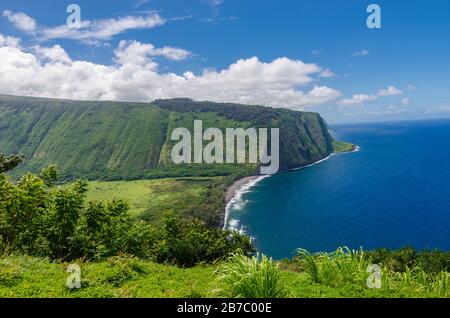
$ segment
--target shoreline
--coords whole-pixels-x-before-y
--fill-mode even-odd
[[[225,209],[223,217],[223,225],[222,227],[224,231],[228,228],[228,224],[231,206],[241,197],[243,193],[244,193],[254,186],[262,180],[270,176],[271,175],[256,175],[244,177],[235,181],[232,185],[227,188],[225,196]]]
[[[225,209],[223,217],[223,225],[222,227],[225,231],[228,227],[229,218],[230,214],[230,208],[241,196],[244,193],[254,186],[262,180],[271,176],[269,175],[255,175],[251,176],[244,177],[235,181],[232,185],[227,188],[225,195]],[[354,148],[350,151],[340,152],[336,152],[331,154],[324,158],[305,166],[300,167],[278,172],[279,173],[284,173],[296,171],[308,168],[314,166],[323,162],[331,158],[332,156],[341,154],[352,153],[360,151],[360,147],[354,144]]]
[[[329,159],[334,156],[344,154],[359,152],[361,149],[359,146],[355,145],[354,145],[353,149],[349,151],[347,151],[335,152],[331,154],[324,158],[312,163],[305,166],[300,167],[291,169],[284,171],[278,172],[280,173],[284,173],[296,171],[311,167],[312,167],[325,161]]]

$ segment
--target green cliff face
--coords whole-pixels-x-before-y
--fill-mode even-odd
[[[194,118],[203,120],[203,128],[216,127],[223,129],[229,127],[280,127],[280,157],[282,170],[303,166],[325,157],[333,152],[333,139],[328,132],[327,125],[318,114],[235,104],[220,104],[208,102],[196,102],[186,99],[158,100],[152,103],[100,102],[74,101],[4,96],[0,96],[0,153],[12,154],[19,153],[23,154],[27,160],[13,173],[19,175],[26,171],[38,172],[42,167],[53,163],[58,165],[63,178],[68,179],[82,177],[92,179],[130,179],[172,176],[246,174],[255,171],[255,165],[206,165],[174,166],[169,159],[171,146],[170,135],[173,129],[179,127],[192,128]]]

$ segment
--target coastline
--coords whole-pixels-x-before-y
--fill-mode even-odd
[[[287,172],[291,172],[300,170],[314,166],[323,162],[329,159],[334,156],[343,154],[359,152],[361,149],[359,146],[355,145],[354,144],[352,150],[348,151],[344,151],[331,153],[331,154],[324,158],[305,166],[300,167],[291,169],[290,170],[282,171],[279,173]]]
[[[227,189],[225,196],[225,203],[228,204],[235,196],[238,191],[248,183],[258,178],[260,176],[249,176],[237,180],[229,187]]]
[[[228,227],[228,224],[231,206],[239,200],[243,193],[244,193],[254,186],[262,180],[270,176],[268,175],[256,175],[252,176],[248,176],[237,180],[231,186],[227,188],[225,196],[225,210],[223,218],[223,228],[225,231]]]
[[[241,196],[244,193],[254,186],[262,180],[270,176],[271,175],[256,175],[244,177],[235,181],[232,185],[227,188],[225,195],[225,211],[223,217],[223,230],[226,230],[228,227],[229,218],[230,214],[230,208]],[[323,162],[331,158],[332,156],[341,154],[357,152],[361,149],[358,145],[353,145],[354,146],[351,151],[337,152],[331,154],[324,158],[305,166],[299,167],[284,171],[280,171],[279,173],[283,173],[301,170],[310,167],[314,166]]]

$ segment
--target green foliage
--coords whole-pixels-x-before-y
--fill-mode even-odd
[[[40,175],[41,179],[45,182],[47,186],[49,186],[53,185],[53,183],[59,179],[59,173],[57,168],[56,165],[50,165],[42,170]]]
[[[218,296],[238,298],[281,298],[289,296],[281,276],[281,272],[277,263],[263,255],[260,259],[259,256],[249,257],[241,253],[233,253],[227,261],[220,265],[216,272],[216,277],[219,288],[214,291]]]
[[[332,146],[333,144],[334,152],[337,153],[350,152],[355,150],[356,146],[353,144],[346,142],[337,141],[333,141]]]
[[[23,160],[23,156],[18,155],[6,156],[5,155],[0,153],[0,173],[4,173],[13,169],[19,165]]]
[[[432,273],[437,274],[444,271],[446,272],[450,272],[450,252],[444,252],[437,250],[431,250],[417,251],[411,247],[406,247],[398,250],[380,249],[369,251],[368,255],[372,258],[375,263],[383,263],[390,271],[399,272],[403,272],[410,268],[418,267],[421,268],[428,273]]]
[[[289,261],[299,266],[290,265],[288,270],[285,261],[278,263],[266,258],[248,258],[241,253],[216,264],[182,268],[166,264],[159,264],[123,254],[103,260],[93,261],[73,260],[81,269],[82,278],[81,289],[69,290],[66,285],[68,263],[27,256],[9,255],[0,256],[0,297],[93,297],[166,297],[197,298],[221,296],[230,297],[245,297],[282,296],[302,298],[321,298],[325,297],[338,298],[371,298],[450,297],[450,275],[447,271],[433,274],[417,268],[401,272],[388,271],[382,264],[382,289],[371,289],[366,286],[364,276],[350,284],[345,280],[340,284],[314,283],[310,275],[297,260]],[[359,264],[350,253],[342,250],[337,258],[339,264],[352,262]],[[329,272],[339,280],[343,277],[337,264],[326,265],[334,270]],[[349,272],[348,277],[358,266],[345,266]],[[320,258],[316,266],[322,267]],[[330,255],[331,263],[336,252]],[[347,260],[341,260],[346,254]],[[369,257],[366,252],[364,258]]]
[[[450,281],[450,273],[443,271],[436,272],[437,268],[430,268],[430,271],[426,271],[417,264],[421,254],[410,248],[394,251],[381,250],[369,252],[360,251],[352,251],[347,248],[341,248],[331,254],[325,253],[311,254],[304,250],[299,250],[295,261],[300,265],[301,271],[307,273],[312,283],[319,288],[323,286],[333,288],[344,296],[357,297],[450,297],[450,292],[448,288]],[[366,283],[370,273],[366,270],[374,263],[379,265],[381,270],[381,289],[369,289]],[[430,256],[429,252],[423,252],[427,260]],[[397,270],[392,270],[393,263],[397,266]],[[442,259],[442,254],[433,254],[439,255],[438,259]],[[377,263],[375,259],[383,261]],[[392,262],[393,258],[397,262]]]
[[[164,251],[160,256],[159,262],[165,259],[180,266],[192,266],[198,263],[203,262],[210,263],[238,250],[242,250],[246,253],[253,253],[254,249],[249,238],[241,235],[235,232],[224,231],[218,228],[207,228],[199,221],[192,221],[180,220],[173,218],[169,218],[165,220],[163,240],[166,244]]]
[[[0,96],[0,152],[23,153],[27,160],[12,174],[17,177],[29,171],[37,173],[43,168],[51,164],[58,164],[62,180],[73,180],[79,178],[96,179],[141,178],[145,172],[158,165],[160,151],[166,139],[168,112],[146,104],[110,102],[97,102],[58,100]]]
[[[11,256],[0,256],[0,298],[8,297],[43,298],[73,298],[154,297],[158,298],[175,297],[206,297],[210,295],[209,291],[213,288],[212,276],[215,266],[198,266],[193,268],[183,269],[173,266],[140,260],[134,257],[122,255],[95,262],[90,261],[74,260],[81,268],[81,288],[72,290],[67,288],[66,281],[69,275],[66,271],[68,263],[50,261],[46,259],[27,256],[9,255]]]
[[[345,284],[365,284],[368,276],[367,269],[371,263],[371,259],[367,257],[362,250],[357,251],[346,248],[340,248],[333,254],[321,253],[313,255],[302,249],[298,250],[297,260],[315,283],[321,283],[330,286],[336,287]]]
[[[253,251],[249,238],[215,228],[210,228],[194,217],[187,219],[173,218],[161,219],[162,224],[153,224],[140,220],[134,220],[128,212],[129,208],[125,201],[115,199],[109,202],[91,201],[86,203],[87,181],[78,181],[69,186],[55,187],[51,184],[52,176],[57,175],[55,167],[49,167],[42,172],[40,176],[51,176],[45,179],[32,174],[27,174],[16,184],[10,181],[4,174],[0,174],[0,253],[17,252],[29,255],[68,260],[79,259],[102,259],[112,256],[123,254],[135,255],[141,258],[151,259],[164,263],[172,263],[182,266],[192,266],[201,262],[212,262],[236,250]]]

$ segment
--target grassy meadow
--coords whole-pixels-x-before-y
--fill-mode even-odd
[[[132,181],[110,181],[112,182],[92,181],[88,183],[87,201],[105,201],[113,199],[122,199],[127,201],[130,206],[129,212],[134,216],[138,216],[144,213],[155,215],[167,211],[178,211],[198,206],[203,203],[208,192],[208,185],[215,181],[223,181],[222,177],[214,178],[191,178],[169,179],[138,180]]]

